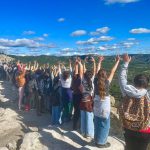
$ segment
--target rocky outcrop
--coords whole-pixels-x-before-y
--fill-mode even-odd
[[[115,107],[116,102],[114,97],[112,96],[110,96],[111,106],[114,107]]]
[[[119,101],[114,98],[116,97],[110,96],[111,106],[117,108],[118,108],[119,104]]]
[[[17,99],[16,95],[17,93],[17,89],[13,91],[12,85],[8,82],[0,82],[0,106],[2,106],[0,109],[0,146],[3,147],[3,150],[69,150],[84,149],[97,150],[94,144],[93,144],[88,140],[81,136],[82,135],[78,132],[72,131],[72,123],[67,123],[60,127],[53,127],[50,129],[47,128],[50,119],[49,118],[49,113],[47,116],[46,114],[40,117],[36,116],[36,112],[35,111],[25,112],[18,112],[17,109]],[[112,123],[112,127],[110,131],[110,136],[108,140],[112,143],[112,147],[109,149],[114,150],[123,150],[124,145],[122,141],[120,141],[118,137],[119,137],[116,133],[120,133],[120,127],[118,128],[119,124],[117,116],[115,116],[112,112],[111,118],[113,119]],[[116,134],[118,136],[113,136]]]
[[[98,150],[100,149],[94,146],[96,145],[89,140],[82,137],[78,132],[74,131],[66,131],[59,128],[53,127],[50,129],[44,129],[43,131],[37,132],[31,132],[26,134],[21,145],[20,150],[66,150],[87,149],[94,150]],[[109,150],[124,150],[124,142],[119,139],[116,137],[109,136],[107,140],[111,143],[111,147],[107,149]],[[105,148],[103,149],[100,150],[105,150]]]
[[[10,144],[9,142],[6,146],[9,150],[16,150],[17,148],[17,144],[15,140],[13,142],[12,140]]]
[[[14,58],[12,58],[6,55],[2,54],[0,54],[0,62],[10,62],[14,60]]]
[[[24,111],[20,112],[17,111],[17,99],[15,103],[16,95],[17,91],[12,89],[12,85],[8,82],[3,82],[5,83],[0,82],[0,150],[71,150],[82,149],[99,150],[99,148],[96,148],[93,142],[92,143],[89,139],[85,139],[80,133],[81,132],[72,131],[72,123],[68,123],[64,124],[60,127],[47,128],[48,124],[50,121],[49,114],[45,114],[39,117],[37,116],[35,111],[25,112]],[[124,150],[124,141],[121,123],[120,123],[118,114],[117,113],[116,103],[115,99],[111,96],[111,102],[112,106],[116,106],[111,108],[111,127],[109,136],[107,140],[111,143],[111,147],[107,150]],[[104,148],[100,150],[105,150]],[[149,148],[148,150],[150,150],[150,146]]]
[[[21,145],[20,150],[48,150],[48,148],[41,143],[40,138],[43,137],[39,134],[41,133],[35,132],[29,132],[31,133],[27,133],[24,137],[23,142]]]
[[[0,147],[0,150],[10,150],[6,147]]]

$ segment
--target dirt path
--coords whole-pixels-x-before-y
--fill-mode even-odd
[[[89,150],[97,150],[97,149],[91,141],[84,138],[79,134],[79,130],[78,132],[72,131],[72,123],[63,124],[61,127],[53,127],[50,129],[47,127],[50,123],[50,116],[48,113],[43,115],[39,117],[36,115],[35,110],[28,112],[23,111],[19,112],[17,109],[17,91],[16,89],[11,83],[7,82],[2,82],[1,80],[0,85],[0,147],[5,147],[9,142],[11,146],[11,144],[16,142],[16,148],[10,149],[13,150],[17,149],[24,150],[74,150],[78,149]],[[115,124],[114,128],[110,131],[110,135],[111,135],[108,139],[111,143],[112,147],[108,149],[111,150],[122,150],[124,149],[123,142],[118,138],[120,138],[120,134],[117,135],[118,131],[119,133],[118,127],[118,123],[115,117],[116,116],[111,116],[114,118],[113,121]],[[21,142],[23,142],[21,146],[20,147]],[[115,128],[117,129],[115,130],[113,129]]]

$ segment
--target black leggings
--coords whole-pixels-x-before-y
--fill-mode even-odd
[[[80,106],[79,108],[81,97],[83,96],[80,94],[73,94],[73,102],[74,110],[73,123],[73,129],[77,129],[78,128],[77,125],[78,127],[78,123],[80,116]]]
[[[150,141],[150,134],[142,133],[133,131],[126,129],[125,128],[125,132],[124,134],[126,146],[125,145],[125,150],[147,150],[148,145]]]

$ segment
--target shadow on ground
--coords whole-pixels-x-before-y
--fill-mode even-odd
[[[6,146],[4,145],[12,140],[16,140],[14,139],[15,137],[18,142],[18,150],[22,140],[22,139],[25,133],[33,132],[34,131],[29,128],[33,127],[37,128],[41,136],[39,139],[41,143],[47,147],[50,150],[50,149],[55,150],[73,150],[78,149],[89,150],[91,149],[84,147],[87,145],[91,145],[92,147],[92,143],[83,138],[79,133],[79,130],[78,132],[72,131],[72,122],[64,124],[58,128],[54,127],[52,129],[48,129],[47,127],[50,123],[50,117],[49,113],[46,113],[41,116],[37,116],[35,110],[28,112],[23,111],[19,112],[17,109],[17,89],[10,82],[6,81],[0,81],[0,107],[6,110],[11,109],[16,115],[13,120],[18,122],[18,130],[13,133],[8,133],[7,139],[3,140],[6,142],[0,142],[0,146]],[[111,114],[112,121],[113,127],[110,131],[110,135],[114,137],[118,140],[122,140],[122,136],[120,133],[122,132],[120,124],[117,117],[113,114]],[[7,137],[2,135],[0,137],[5,138]],[[0,117],[4,116],[3,115],[2,116],[0,112]],[[1,120],[0,120],[0,126],[1,124]],[[12,130],[13,128],[13,123],[12,125]]]

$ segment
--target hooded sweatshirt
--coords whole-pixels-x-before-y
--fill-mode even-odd
[[[120,87],[123,97],[127,95],[127,96],[132,97],[139,99],[144,96],[147,96],[150,101],[150,91],[149,91],[146,89],[138,89],[132,85],[128,85],[127,82],[127,75],[129,62],[128,64],[127,62],[125,63],[121,66],[121,69],[119,73],[119,83]],[[150,127],[146,130],[141,130],[138,132],[149,133],[150,133]]]

